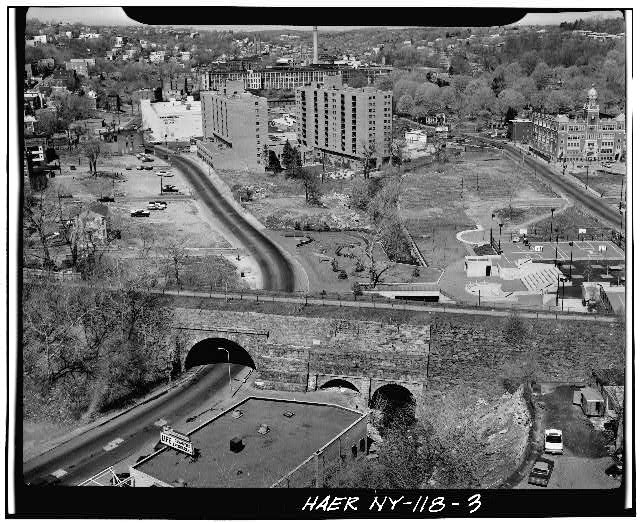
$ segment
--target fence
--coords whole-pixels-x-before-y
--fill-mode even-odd
[[[363,309],[377,309],[442,313],[481,314],[499,316],[506,316],[513,311],[517,311],[525,317],[534,318],[576,319],[598,321],[612,321],[615,315],[588,313],[576,309],[568,310],[561,305],[555,306],[534,306],[526,304],[516,304],[505,301],[489,301],[481,299],[480,305],[476,304],[434,302],[388,298],[373,294],[359,297],[353,294],[327,293],[289,293],[282,291],[243,289],[228,289],[216,287],[203,288],[166,286],[168,287],[141,287],[140,290],[160,295],[222,300],[226,302],[237,301],[261,304],[275,303],[296,305],[300,307],[311,306],[344,307]],[[116,285],[102,285],[86,281],[73,281],[66,284],[108,291],[117,291],[123,289]]]

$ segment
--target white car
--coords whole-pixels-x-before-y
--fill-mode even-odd
[[[549,454],[563,454],[563,434],[561,430],[551,428],[553,429],[545,429],[544,451]]]

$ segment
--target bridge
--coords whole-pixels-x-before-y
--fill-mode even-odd
[[[368,403],[372,403],[380,396],[409,399],[421,397],[428,377],[430,332],[430,325],[422,326],[324,318],[287,316],[257,313],[177,308],[175,312],[174,328],[185,370],[198,365],[230,362],[253,368],[266,388],[304,392],[333,387],[343,387],[359,392]]]

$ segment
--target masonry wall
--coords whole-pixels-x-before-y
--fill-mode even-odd
[[[207,337],[228,337],[235,340],[251,354],[266,388],[304,391],[312,384],[323,384],[330,376],[360,376],[371,380],[372,392],[385,381],[412,384],[412,391],[420,391],[422,383],[429,390],[445,389],[456,383],[493,381],[506,377],[520,377],[529,372],[537,381],[576,382],[587,380],[595,368],[623,367],[625,358],[624,326],[620,323],[575,321],[523,320],[526,332],[521,343],[511,343],[504,335],[506,318],[443,313],[429,316],[429,324],[388,324],[365,321],[216,310],[176,309],[176,321],[191,328],[205,329],[194,334],[191,343]],[[252,329],[257,335],[205,331],[211,327],[230,330]]]
[[[623,325],[596,322],[533,320],[524,322],[526,333],[522,342],[518,344],[510,343],[504,336],[505,319],[480,316],[460,315],[438,315],[432,323],[431,353],[428,380],[430,390],[445,387],[455,382],[483,381],[494,380],[502,376],[518,376],[530,369],[538,382],[577,382],[589,379],[592,369],[601,368],[623,367],[625,359],[625,338]]]

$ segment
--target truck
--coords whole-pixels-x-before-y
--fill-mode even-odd
[[[561,430],[557,429],[549,428],[551,429],[545,429],[544,448],[545,453],[552,454],[563,454],[563,435]]]
[[[554,467],[554,461],[541,457],[536,460],[532,469],[529,475],[528,483],[537,486],[547,487]]]

